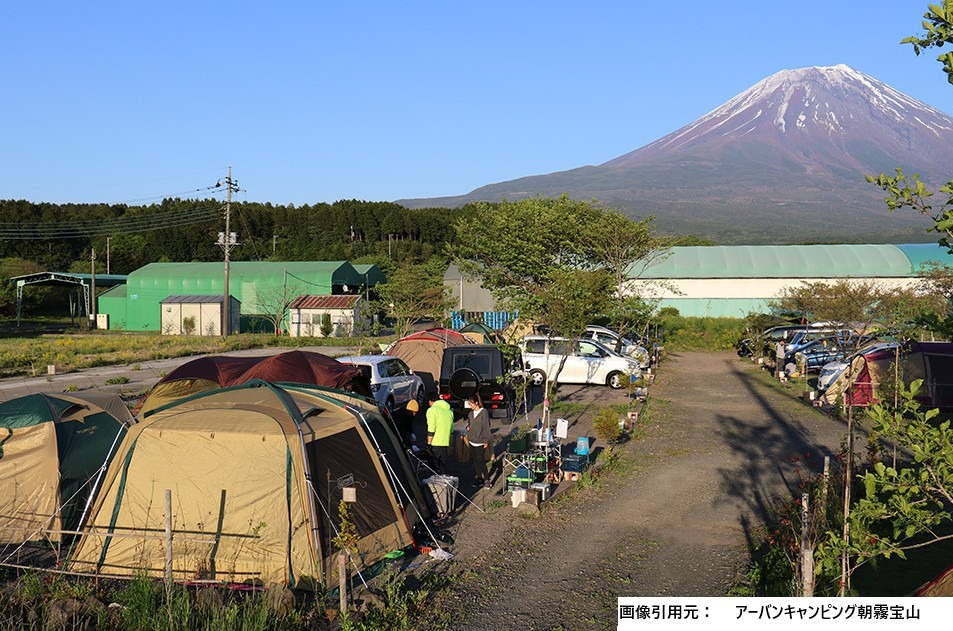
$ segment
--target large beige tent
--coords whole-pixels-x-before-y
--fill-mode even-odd
[[[421,378],[427,392],[437,392],[443,356],[443,351],[446,347],[473,343],[470,339],[461,333],[453,330],[440,328],[433,328],[408,335],[396,341],[386,349],[386,354],[400,358]]]
[[[132,415],[118,395],[99,393],[39,393],[0,402],[0,543],[17,543],[33,540],[61,541],[64,534],[77,529],[99,475],[132,419]]]
[[[260,381],[196,395],[147,412],[127,435],[107,473],[84,534],[69,562],[72,570],[102,575],[162,577],[166,571],[165,506],[166,489],[171,490],[171,568],[175,580],[209,580],[230,583],[252,582],[303,587],[333,584],[335,565],[329,558],[336,550],[332,542],[340,526],[339,505],[348,488],[354,490],[357,500],[350,505],[359,540],[350,568],[360,570],[382,560],[387,553],[411,545],[412,510],[401,506],[384,463],[358,416],[339,403],[304,388],[286,388]]]

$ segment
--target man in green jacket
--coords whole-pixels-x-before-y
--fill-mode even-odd
[[[429,406],[426,414],[427,426],[427,443],[436,462],[439,473],[443,473],[445,469],[445,462],[449,457],[449,449],[454,420],[454,414],[448,402],[439,398],[436,393],[432,393],[428,396]]]

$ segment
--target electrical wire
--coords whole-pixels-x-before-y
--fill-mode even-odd
[[[34,223],[30,224],[20,223],[0,222],[0,240],[48,240],[104,236],[120,233],[134,233],[151,231],[209,222],[218,219],[223,211],[222,206],[214,207],[196,207],[170,210],[159,213],[126,215],[111,220],[103,219],[92,221]]]

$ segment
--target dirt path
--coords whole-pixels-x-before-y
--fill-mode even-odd
[[[835,454],[845,427],[791,396],[778,390],[760,369],[730,353],[685,353],[668,355],[650,392],[650,412],[641,437],[621,447],[621,466],[593,488],[576,490],[560,502],[561,491],[539,517],[520,517],[510,505],[494,506],[479,492],[473,499],[491,511],[465,510],[454,528],[454,570],[459,587],[440,606],[451,612],[456,629],[615,629],[617,596],[724,596],[748,560],[746,545],[778,495],[789,498],[798,481],[798,467],[811,460],[818,470],[824,455]],[[606,388],[586,388],[572,394],[572,398],[608,406]]]

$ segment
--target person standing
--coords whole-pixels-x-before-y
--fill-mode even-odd
[[[400,436],[406,447],[410,448],[415,444],[416,440],[413,429],[414,421],[419,410],[419,405],[416,400],[411,399],[407,404],[403,412],[397,416],[400,420],[398,427],[401,434]]]
[[[492,437],[489,420],[489,415],[477,394],[468,399],[466,405],[470,410],[467,427],[467,439],[470,449],[470,456],[475,468],[475,475],[474,486],[484,486],[488,489],[492,486],[488,475],[487,462],[492,458]]]
[[[437,464],[438,473],[445,473],[445,463],[449,457],[449,449],[454,421],[454,414],[448,402],[438,397],[437,393],[429,393],[428,398],[429,406],[426,413],[427,429],[427,444]]]

